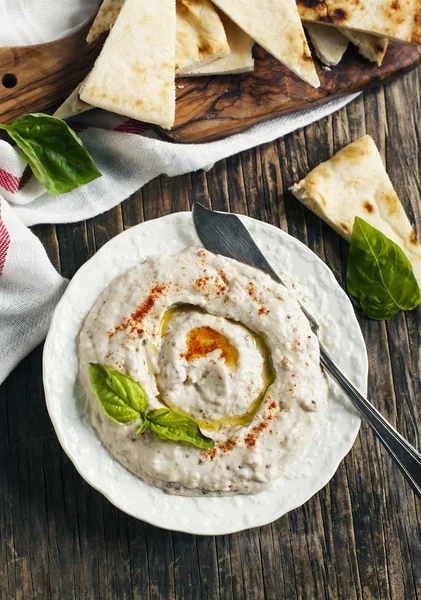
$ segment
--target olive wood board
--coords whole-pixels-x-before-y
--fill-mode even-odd
[[[159,130],[168,138],[176,142],[191,143],[209,141],[243,131],[252,125],[272,118],[308,108],[315,105],[392,80],[416,67],[421,62],[421,47],[393,42],[389,46],[382,66],[378,67],[360,56],[355,48],[349,48],[339,65],[328,69],[315,60],[321,84],[316,90],[301,80],[259,46],[254,47],[255,71],[248,74],[176,79],[176,118],[174,127],[168,131]],[[0,48],[0,122],[9,123],[15,118],[29,112],[40,112],[52,113],[88,73],[101,49],[104,36],[91,46],[85,42],[88,25],[70,37],[45,44],[24,47]]]

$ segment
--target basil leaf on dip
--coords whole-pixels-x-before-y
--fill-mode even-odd
[[[137,420],[142,416],[146,409],[148,401],[144,388],[136,381],[130,377],[123,374],[116,370],[112,370],[101,364],[90,363],[88,366],[90,381],[93,390],[97,400],[108,417],[118,423],[125,424],[129,424]]]
[[[89,153],[84,147],[81,140],[63,120],[40,113],[25,115],[16,119],[9,125],[0,124],[0,129],[4,129],[15,142],[26,158],[35,176],[46,188],[50,195],[55,195],[68,192],[95,179],[101,175]]]
[[[421,301],[421,292],[414,274],[411,263],[400,247],[375,228],[357,216],[354,222],[347,271],[347,288],[349,293],[361,306],[370,318],[378,320],[389,319],[399,312],[413,310]]]
[[[162,439],[187,442],[201,448],[213,448],[215,443],[212,439],[203,435],[196,421],[189,417],[167,408],[156,409],[146,413],[148,398],[142,385],[132,378],[116,370],[112,370],[102,364],[89,363],[88,368],[91,386],[98,402],[107,416],[114,421],[120,424],[130,424],[141,418],[143,422],[136,432],[137,436],[149,429]]]
[[[144,416],[148,424],[147,428],[154,432],[161,438],[176,441],[182,441],[187,442],[201,448],[213,448],[215,444],[214,440],[203,435],[196,421],[189,417],[170,409],[162,408],[149,412]]]

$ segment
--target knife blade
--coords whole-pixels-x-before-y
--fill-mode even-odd
[[[220,254],[256,268],[265,272],[271,276],[274,280],[283,285],[285,284],[271,266],[254,241],[247,229],[236,215],[228,213],[221,213],[213,211],[207,209],[199,203],[195,202],[192,209],[193,220],[196,231],[201,241],[206,249],[215,254]]]

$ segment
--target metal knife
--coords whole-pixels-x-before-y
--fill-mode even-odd
[[[277,282],[287,287],[285,283],[271,266],[256,244],[245,226],[236,215],[208,210],[199,203],[194,202],[192,212],[195,229],[204,247],[210,252],[228,257],[266,272]],[[391,425],[364,396],[360,394],[339,368],[319,340],[320,348],[320,360],[323,368],[340,386],[373,429],[379,439],[395,461],[414,491],[417,497],[421,500],[421,454],[402,436]],[[301,308],[306,316],[314,333],[318,336],[319,326],[315,319],[297,299]]]

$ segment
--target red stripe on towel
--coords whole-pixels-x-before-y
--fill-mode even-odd
[[[150,125],[142,122],[137,121],[133,119],[129,119],[129,120],[122,123],[114,129],[116,131],[140,135],[144,133],[148,129],[150,129]]]
[[[11,174],[3,169],[0,168],[0,187],[11,193],[16,193],[19,187],[20,178]]]
[[[73,122],[70,126],[72,130],[76,133],[79,133],[84,131],[89,128],[89,126],[84,124],[74,123]]]
[[[3,270],[6,259],[7,254],[10,244],[10,237],[8,232],[3,222],[1,214],[1,200],[0,203],[0,276]]]

